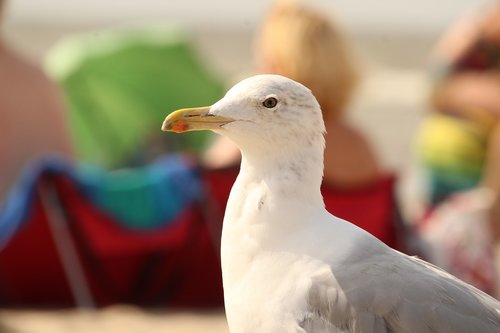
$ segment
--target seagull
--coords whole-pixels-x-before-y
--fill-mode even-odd
[[[226,314],[230,331],[234,333],[320,332],[391,332],[420,333],[451,332],[455,333],[500,332],[500,302],[438,268],[418,258],[408,256],[390,248],[373,236],[353,224],[332,215],[326,210],[320,190],[323,175],[324,127],[320,105],[307,87],[283,76],[265,74],[250,77],[238,83],[219,101],[210,107],[182,109],[169,114],[162,125],[162,131],[183,132],[197,130],[210,130],[227,137],[237,145],[242,152],[241,169],[230,193],[224,218],[221,245],[221,258]]]

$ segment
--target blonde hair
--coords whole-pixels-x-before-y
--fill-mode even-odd
[[[340,32],[333,21],[317,12],[288,1],[280,1],[272,8],[270,13],[263,23],[260,33],[257,39],[257,58],[262,62],[269,62],[273,68],[272,72],[286,76],[299,82],[310,88],[320,104],[325,116],[337,118],[341,115],[353,92],[358,78],[354,63]]]

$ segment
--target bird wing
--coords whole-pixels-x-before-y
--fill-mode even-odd
[[[349,257],[345,264],[335,268],[335,276],[331,269],[312,277],[308,295],[308,310],[299,324],[307,332],[405,332],[412,333],[441,332],[445,333],[488,332],[500,332],[500,302],[437,268],[421,260],[401,254],[388,248],[377,251],[370,249],[358,250]]]

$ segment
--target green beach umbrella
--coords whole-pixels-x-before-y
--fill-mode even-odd
[[[203,65],[189,44],[189,40],[184,34],[172,28],[98,32],[69,38],[60,42],[50,53],[47,59],[46,68],[62,87],[67,101],[71,130],[80,161],[88,162],[107,167],[120,167],[146,163],[153,157],[166,152],[180,149],[198,153],[206,146],[209,134],[201,132],[188,133],[180,139],[174,136],[168,136],[160,132],[161,123],[169,112],[182,107],[205,105],[210,105],[223,95],[223,86]]]

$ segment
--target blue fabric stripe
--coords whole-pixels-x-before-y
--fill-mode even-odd
[[[80,191],[97,207],[111,216],[124,227],[137,230],[157,228],[173,222],[178,214],[188,205],[202,199],[202,186],[195,168],[189,165],[182,155],[172,155],[161,159],[150,165],[142,168],[114,171],[110,171],[90,166],[80,166],[76,168],[62,158],[53,156],[45,158],[27,167],[22,174],[19,180],[0,207],[0,250],[23,224],[32,210],[36,186],[41,176],[46,173],[64,174],[73,179]]]

